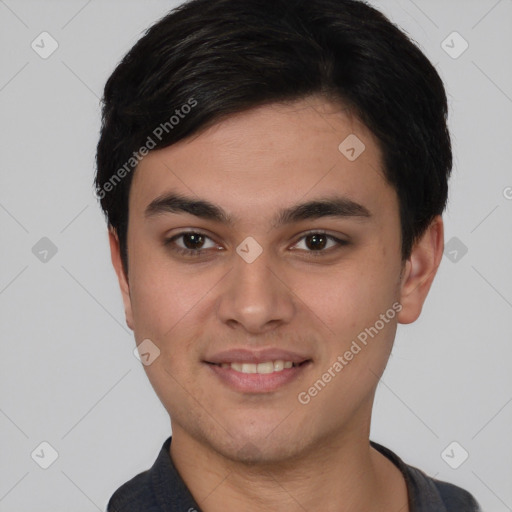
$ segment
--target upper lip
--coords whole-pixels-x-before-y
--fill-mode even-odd
[[[295,352],[274,348],[269,348],[257,351],[240,348],[218,352],[209,357],[205,358],[206,362],[215,364],[228,363],[259,363],[278,360],[289,361],[297,364],[311,359],[311,358]]]

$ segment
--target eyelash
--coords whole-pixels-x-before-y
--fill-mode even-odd
[[[170,238],[164,240],[164,245],[169,246],[172,251],[183,256],[198,257],[209,251],[211,249],[200,249],[196,250],[190,249],[186,249],[173,245],[173,242],[187,234],[200,235],[213,241],[208,235],[199,231],[185,231],[177,234]],[[338,249],[349,244],[349,242],[340,239],[320,230],[318,231],[310,231],[300,237],[294,245],[296,245],[305,238],[312,235],[323,235],[330,240],[336,242],[339,246],[336,248],[323,249],[315,251],[311,250],[305,251],[315,257],[320,257],[331,252],[332,249]]]

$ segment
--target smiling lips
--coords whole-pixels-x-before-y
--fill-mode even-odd
[[[244,349],[235,349],[216,354],[205,361],[220,380],[231,388],[243,393],[260,393],[274,391],[297,377],[312,360],[300,354],[276,349],[268,349],[258,352],[254,352]]]
[[[221,366],[223,368],[230,368],[236,371],[241,373],[252,374],[256,373],[261,374],[267,374],[275,372],[279,372],[286,368],[292,368],[294,363],[291,361],[276,360],[274,361],[270,361],[258,363],[239,363],[235,362],[229,363],[222,363]]]

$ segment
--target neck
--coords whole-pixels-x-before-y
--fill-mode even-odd
[[[369,443],[369,420],[364,428],[354,429],[323,438],[306,452],[290,460],[269,464],[261,463],[253,464],[227,459],[208,445],[192,437],[178,425],[173,425],[173,439],[171,445],[171,456],[178,471],[203,512],[221,512],[240,510],[247,512],[260,512],[266,510],[284,510],[292,512],[302,512],[306,510],[322,510],[328,512],[346,512],[356,510],[402,511],[407,512],[407,490],[401,473],[388,459],[372,448]]]

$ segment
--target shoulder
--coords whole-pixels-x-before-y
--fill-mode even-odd
[[[438,491],[440,496],[448,511],[481,512],[481,509],[475,498],[466,490],[453,484],[443,481],[435,480],[437,479],[431,479]],[[431,477],[425,475],[427,479]]]
[[[170,436],[163,444],[152,467],[139,473],[119,487],[110,498],[107,507],[107,512],[139,512],[143,510],[146,512],[159,512],[159,491],[161,494],[162,480],[171,485],[173,478],[168,473],[170,464],[170,460],[168,452],[171,440]]]
[[[454,484],[431,477],[421,470],[415,467],[403,463],[402,471],[408,484],[413,503],[419,511],[427,511],[433,510],[441,512],[483,512],[475,498],[466,490]]]
[[[170,456],[170,450],[171,436],[163,444],[153,466],[148,470],[141,472],[118,488],[109,500],[107,507],[107,512],[163,512],[184,512],[200,509],[176,469]]]
[[[148,470],[137,475],[119,487],[114,493],[110,499],[107,506],[107,512],[134,512],[142,510],[149,512],[158,510],[151,484],[150,471]]]
[[[423,471],[407,464],[397,455],[389,449],[377,443],[370,441],[371,445],[395,464],[401,471],[405,479],[409,496],[409,503],[412,512],[483,512],[475,498],[466,490],[453,484],[430,477]]]

